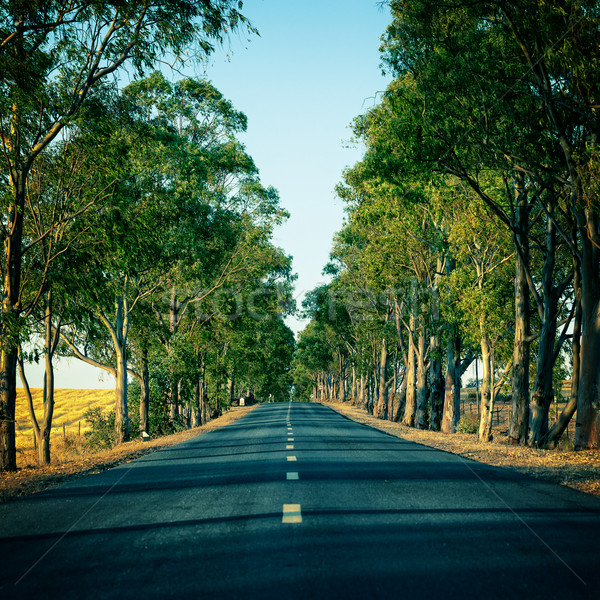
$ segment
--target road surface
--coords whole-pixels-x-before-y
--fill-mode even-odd
[[[354,422],[319,404],[264,404],[231,425],[100,474],[89,476],[45,492],[0,506],[0,598],[113,598],[160,599],[164,598],[323,599],[404,598],[600,598],[600,499],[399,439]]]

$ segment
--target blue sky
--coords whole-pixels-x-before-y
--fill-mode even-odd
[[[380,39],[390,21],[388,8],[380,8],[377,0],[245,0],[242,11],[260,32],[248,42],[241,35],[232,40],[230,45],[213,56],[206,68],[205,76],[248,117],[248,132],[240,137],[260,170],[262,183],[278,188],[282,204],[291,214],[289,221],[276,232],[275,243],[294,257],[293,267],[298,276],[296,291],[299,304],[303,294],[325,280],[321,273],[328,260],[333,234],[340,229],[343,221],[343,205],[333,192],[345,168],[361,159],[361,148],[349,148],[351,120],[375,104],[378,93],[384,90],[389,80],[381,75],[379,51]],[[304,325],[290,319],[289,324],[296,332]]]
[[[293,256],[293,267],[298,276],[295,289],[299,306],[304,293],[326,280],[321,271],[327,262],[334,233],[342,227],[344,208],[334,191],[345,167],[351,166],[362,157],[362,149],[349,147],[351,121],[374,104],[390,79],[381,76],[379,51],[380,38],[390,21],[388,8],[379,9],[378,0],[245,0],[242,11],[259,31],[260,36],[235,35],[227,46],[215,53],[204,67],[196,70],[196,75],[208,79],[248,117],[248,132],[240,137],[259,168],[262,182],[275,187],[280,193],[281,203],[291,215],[289,221],[276,231],[274,243]],[[56,387],[114,388],[114,379],[109,374],[74,360],[61,360],[56,363]],[[30,375],[32,387],[41,387],[41,369],[31,368]],[[288,323],[296,332],[305,325],[291,318]]]

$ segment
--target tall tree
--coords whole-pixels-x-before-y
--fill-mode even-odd
[[[0,3],[0,126],[7,193],[3,211],[2,310],[0,333],[3,342],[0,354],[0,470],[16,470],[16,457],[14,424],[18,335],[22,309],[21,278],[24,220],[29,218],[25,201],[28,176],[41,152],[51,144],[83,105],[91,91],[100,82],[128,63],[140,72],[168,53],[177,61],[191,49],[193,57],[204,57],[228,30],[234,29],[246,21],[237,9],[239,3],[227,0],[202,1],[188,0],[139,0],[113,3],[52,1],[17,3],[6,0]]]

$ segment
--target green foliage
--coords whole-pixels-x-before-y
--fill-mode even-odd
[[[480,418],[477,413],[469,412],[461,415],[457,428],[457,433],[466,433],[473,434],[477,433],[479,428]]]
[[[89,425],[91,429],[85,432],[86,445],[92,450],[96,450],[112,448],[115,442],[115,415],[114,411],[103,412],[101,408],[96,407],[85,412],[83,416]]]

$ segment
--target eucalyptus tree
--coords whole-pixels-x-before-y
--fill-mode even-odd
[[[430,426],[437,431],[441,426],[445,383],[442,371],[442,350],[443,328],[439,311],[439,288],[449,256],[446,241],[446,229],[444,208],[438,197],[437,187],[418,174],[387,173],[384,152],[393,150],[380,148],[394,138],[393,123],[395,116],[385,103],[354,121],[355,136],[365,143],[366,151],[363,160],[345,173],[346,187],[339,187],[341,195],[349,202],[350,225],[364,232],[361,271],[368,270],[372,287],[395,291],[395,297],[388,305],[398,326],[398,341],[405,346],[407,384],[404,423],[412,425],[416,418],[419,428]],[[400,323],[405,328],[406,343],[400,329]],[[427,406],[431,418],[427,424]]]
[[[0,369],[0,470],[16,470],[14,415],[16,391],[17,338],[23,307],[21,288],[24,222],[31,218],[26,205],[28,176],[42,152],[53,142],[86,101],[91,91],[102,81],[129,65],[139,72],[165,58],[174,62],[189,56],[195,59],[206,57],[225,34],[247,22],[238,10],[240,3],[229,0],[198,1],[194,0],[140,0],[113,3],[88,0],[75,3],[69,1],[13,2],[5,0],[0,3],[0,134],[3,149],[2,158],[4,166],[2,236],[3,257],[2,264],[2,303]]]
[[[333,354],[328,344],[324,323],[312,319],[307,326],[299,335],[295,356],[294,379],[296,387],[301,390],[307,395],[308,391],[305,378],[310,377],[311,393],[311,399],[326,399],[327,374],[333,365]]]
[[[182,350],[176,360],[179,365],[187,364],[187,370],[181,373],[181,382],[193,391],[191,401],[194,416],[205,414],[210,392],[215,410],[225,406],[240,395],[265,398],[271,394],[279,399],[288,398],[289,374],[292,350],[287,343],[280,347],[273,337],[281,340],[283,317],[293,311],[291,259],[270,243],[268,234],[261,238],[255,238],[252,250],[252,257],[243,268],[230,276],[226,286],[205,297],[194,305],[194,311],[188,311],[178,330],[178,340]],[[221,390],[226,381],[228,390],[228,398],[221,398]],[[189,397],[179,399],[180,406],[189,405]],[[288,356],[284,361],[276,359],[277,355]],[[188,354],[188,361],[183,360],[182,353]]]
[[[569,2],[568,9],[543,2],[484,2],[457,6],[439,2],[391,2],[393,18],[384,42],[385,59],[399,77],[393,88],[395,110],[398,115],[396,139],[403,140],[396,149],[386,140],[380,146],[388,152],[385,164],[387,171],[423,169],[454,174],[470,186],[511,231],[516,248],[515,329],[511,437],[516,444],[528,442],[529,408],[530,294],[536,294],[535,283],[543,278],[531,273],[530,230],[541,210],[553,224],[582,265],[588,257],[593,265],[594,203],[587,200],[588,212],[580,206],[585,181],[594,157],[595,122],[592,111],[597,87],[595,70],[586,68],[582,60],[597,33],[597,2],[585,6]],[[480,176],[490,169],[499,173],[504,180],[505,195],[499,201],[485,192]],[[588,390],[579,395],[584,406],[592,402],[594,375],[582,365],[581,374],[586,373]],[[589,415],[581,429],[589,434],[595,408],[588,408],[581,412]],[[546,271],[550,271],[556,250],[551,243],[545,255]],[[579,230],[577,245],[564,223],[573,223]],[[559,271],[555,291],[564,292],[567,281]],[[594,334],[588,340],[590,364],[594,359]],[[587,276],[593,290],[593,282],[599,269],[591,269]],[[551,371],[553,352],[547,352],[546,372]],[[545,320],[555,311],[542,309]],[[551,305],[554,298],[542,298]]]
[[[393,319],[398,281],[392,286],[388,276],[393,267],[384,267],[385,262],[370,246],[370,233],[374,232],[371,226],[357,219],[357,208],[353,207],[348,211],[349,221],[336,236],[331,254],[332,261],[328,266],[328,273],[337,275],[333,285],[336,300],[343,301],[349,321],[345,338],[351,361],[352,374],[351,393],[353,400],[380,418],[394,418],[390,401],[395,399],[398,370],[396,362],[398,339]],[[350,190],[339,187],[338,191],[344,198],[349,198]]]
[[[156,291],[168,270],[164,248],[169,244],[167,224],[171,216],[167,200],[167,191],[160,178],[160,167],[154,167],[161,155],[164,132],[139,119],[128,103],[115,93],[107,98],[99,97],[82,109],[78,126],[95,142],[101,166],[98,170],[107,174],[112,179],[111,194],[80,217],[79,226],[88,245],[79,252],[81,263],[79,277],[93,283],[93,288],[80,302],[88,311],[88,323],[96,319],[108,337],[108,352],[103,348],[98,348],[95,356],[87,355],[83,349],[91,332],[97,331],[97,327],[83,328],[79,322],[72,323],[61,337],[77,358],[106,370],[115,376],[115,441],[120,442],[129,440],[129,422],[127,405],[128,339],[133,313],[142,301]],[[92,188],[103,183],[101,177]]]
[[[89,245],[89,231],[81,224],[93,207],[103,205],[113,192],[116,174],[106,171],[104,162],[98,155],[97,141],[91,127],[74,122],[52,146],[45,149],[38,159],[37,168],[30,170],[27,185],[26,208],[30,218],[24,222],[21,288],[22,308],[20,319],[29,325],[19,341],[19,371],[27,393],[33,429],[36,434],[40,462],[48,463],[50,459],[50,435],[54,405],[54,374],[53,359],[59,347],[61,329],[65,322],[75,321],[80,313],[80,299],[93,289],[92,283],[81,276],[80,252]],[[39,341],[44,345],[41,349],[45,364],[42,400],[43,418],[36,416],[28,386],[24,355],[33,345],[36,356]],[[110,95],[101,90],[97,95],[107,99]],[[30,339],[26,340],[26,333],[30,333]]]
[[[74,299],[78,292],[87,287],[86,282],[80,279],[76,254],[86,238],[76,220],[109,193],[111,182],[104,178],[105,188],[98,182],[99,174],[93,167],[95,159],[82,133],[72,130],[70,135],[45,151],[38,162],[40,168],[30,173],[26,203],[31,218],[24,224],[24,240],[22,290],[21,295],[25,300],[22,318],[27,318],[27,331],[30,335],[26,342],[23,336],[19,344],[19,372],[26,394],[40,463],[49,464],[51,456],[50,437],[54,407],[54,358],[59,346],[61,328],[65,321],[75,318],[80,309]],[[41,353],[44,361],[44,372],[42,398],[43,416],[36,415],[27,378],[26,357],[38,358]]]
[[[131,84],[124,90],[124,96],[130,100],[145,121],[170,133],[178,142],[167,148],[162,159],[164,184],[170,191],[169,197],[173,213],[169,224],[171,240],[167,247],[171,267],[168,290],[161,291],[164,302],[155,301],[155,311],[161,326],[163,343],[168,350],[188,312],[228,285],[231,280],[251,267],[254,249],[262,237],[270,235],[273,226],[287,217],[278,205],[279,199],[275,190],[260,183],[256,167],[235,136],[246,129],[246,118],[207,81],[187,78],[172,84],[160,73],[154,73],[149,77]],[[176,361],[172,361],[171,416],[175,417],[179,405]]]
[[[474,346],[479,346],[482,368],[481,403],[479,433],[479,440],[486,442],[492,439],[492,419],[496,394],[510,370],[512,363],[509,350],[510,342],[510,329],[514,322],[514,314],[505,308],[510,305],[513,292],[511,273],[514,268],[514,256],[510,236],[505,228],[500,227],[497,218],[487,213],[481,201],[463,189],[462,195],[455,196],[449,234],[449,242],[453,248],[456,261],[455,269],[450,273],[444,286],[442,308],[448,320],[457,319],[462,336]],[[503,376],[496,382],[495,374],[499,366],[504,366]]]

